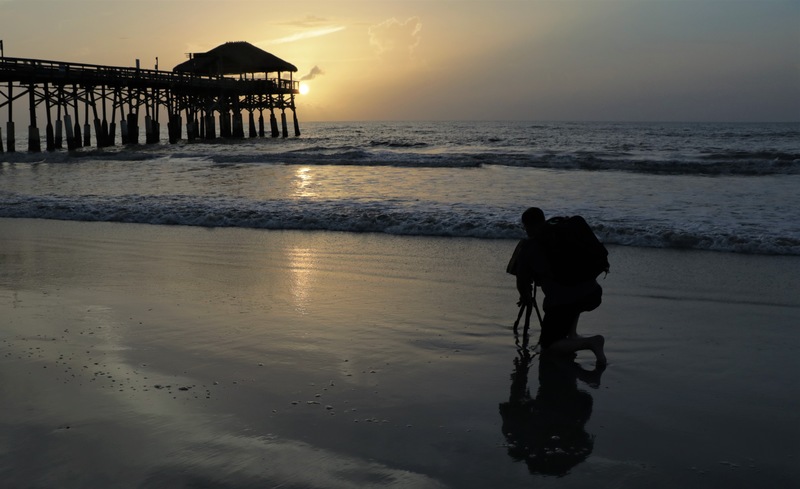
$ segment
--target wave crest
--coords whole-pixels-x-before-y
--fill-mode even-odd
[[[211,227],[236,227],[257,229],[368,232],[415,236],[461,237],[492,239],[517,239],[521,237],[517,219],[506,218],[501,210],[490,208],[461,208],[428,202],[375,202],[331,200],[327,201],[289,201],[281,200],[257,202],[234,198],[200,198],[189,195],[173,195],[155,196],[129,195],[113,197],[84,196],[83,197],[0,195],[0,217],[114,222]],[[800,255],[800,239],[794,236],[766,235],[762,232],[734,233],[725,230],[679,229],[661,225],[636,226],[593,219],[596,233],[605,243],[630,246],[691,249],[774,255]]]

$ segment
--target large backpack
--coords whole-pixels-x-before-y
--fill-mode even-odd
[[[552,271],[554,281],[568,285],[573,285],[597,278],[600,274],[609,272],[608,251],[596,236],[584,218],[580,216],[554,217],[547,220],[542,233],[542,244]]]

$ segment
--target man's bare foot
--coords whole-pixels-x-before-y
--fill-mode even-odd
[[[596,335],[590,338],[591,344],[591,351],[595,354],[596,358],[596,366],[603,366],[607,365],[607,359],[604,353],[604,343],[605,341],[603,335]]]

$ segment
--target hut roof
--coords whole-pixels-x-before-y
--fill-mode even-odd
[[[297,67],[247,42],[228,42],[204,53],[193,53],[191,59],[174,67],[173,72],[188,72],[201,75],[217,75],[253,73],[288,72],[297,72]]]

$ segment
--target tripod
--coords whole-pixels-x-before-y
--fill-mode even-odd
[[[526,303],[521,300],[518,305],[520,306],[519,312],[513,327],[514,334],[518,339],[518,327],[524,313],[525,316],[525,320],[523,328],[523,335],[524,343],[527,345],[528,334],[530,325],[530,320],[534,309],[536,312],[540,327],[542,326],[543,321],[536,299],[536,292],[537,288],[534,284],[531,300]]]

